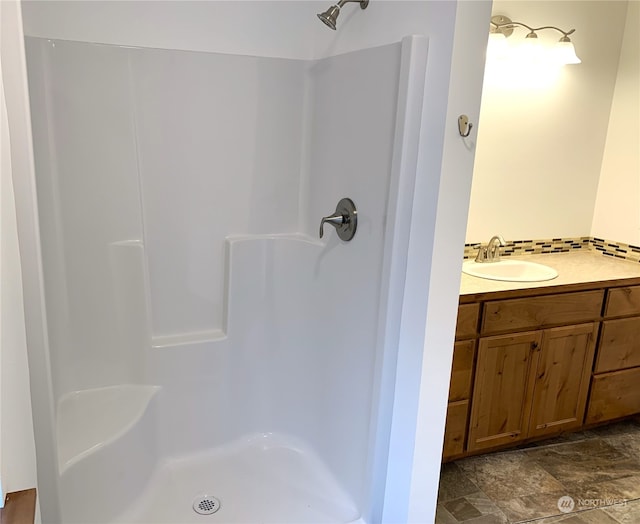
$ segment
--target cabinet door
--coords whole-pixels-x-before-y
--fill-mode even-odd
[[[518,334],[483,338],[479,341],[475,383],[472,399],[472,410],[468,443],[468,450],[478,450],[506,444],[522,439],[527,435],[531,400],[537,364],[538,348],[541,343],[542,331],[537,331]]]
[[[537,362],[534,391],[531,409],[531,420],[529,426],[529,436],[534,437],[579,427],[582,423],[585,411],[590,375],[593,363],[597,324],[590,323],[580,325],[544,330],[542,344],[538,349],[539,355]]]
[[[464,449],[464,438],[466,433],[468,409],[469,400],[453,402],[448,404],[444,441],[443,454],[443,460],[445,461],[455,456],[463,453]]]

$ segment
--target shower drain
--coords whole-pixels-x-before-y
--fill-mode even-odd
[[[207,515],[212,514],[216,512],[220,509],[220,502],[217,498],[207,495],[196,498],[193,503],[193,508],[196,513],[203,515]]]

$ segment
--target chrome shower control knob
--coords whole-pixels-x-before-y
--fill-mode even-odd
[[[322,218],[319,230],[319,235],[322,239],[324,232],[324,224],[327,223],[333,225],[340,239],[346,241],[350,241],[353,237],[357,229],[357,210],[353,201],[348,198],[344,198],[339,201],[334,214]]]

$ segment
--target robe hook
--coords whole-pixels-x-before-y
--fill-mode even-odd
[[[469,122],[468,116],[463,114],[459,116],[458,121],[459,134],[463,137],[468,137],[473,127],[473,124]]]

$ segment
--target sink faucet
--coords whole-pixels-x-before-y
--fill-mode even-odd
[[[504,247],[506,244],[504,238],[500,235],[494,235],[490,240],[486,246],[480,246],[478,254],[474,262],[482,263],[493,262],[498,262],[500,255],[500,247]]]

